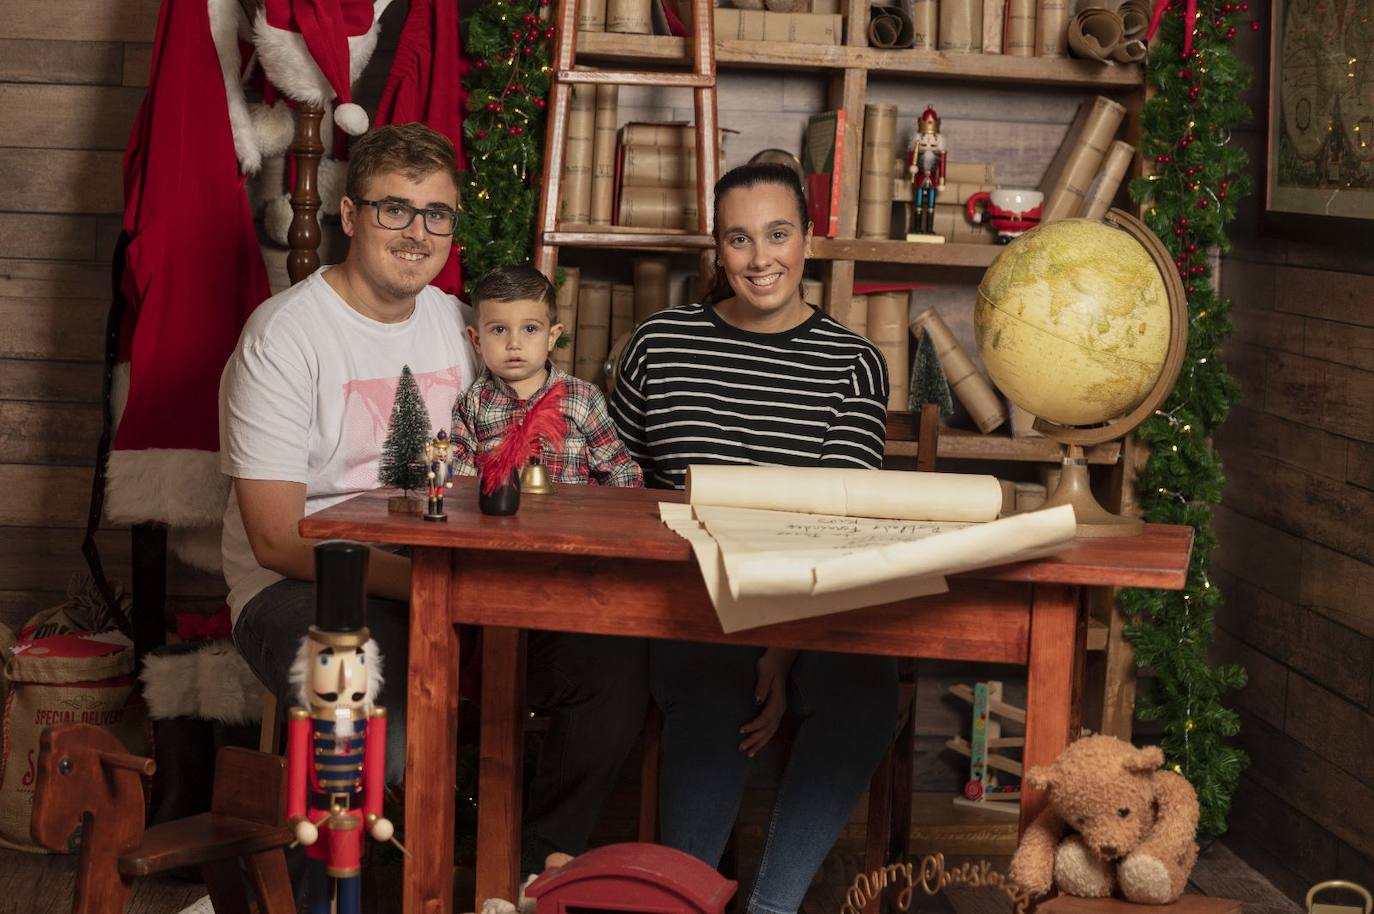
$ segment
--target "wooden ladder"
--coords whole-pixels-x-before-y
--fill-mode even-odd
[[[563,0],[559,8],[552,80],[552,103],[547,121],[543,175],[535,250],[535,266],[553,281],[560,247],[569,246],[700,250],[702,278],[707,281],[714,271],[713,213],[710,196],[718,176],[719,134],[717,123],[716,73],[712,0],[692,0],[691,72],[575,70],[578,0]],[[558,213],[563,175],[569,115],[573,87],[580,84],[686,87],[694,89],[696,189],[698,220],[696,232],[681,233],[664,230],[610,230],[610,226],[560,226]]]

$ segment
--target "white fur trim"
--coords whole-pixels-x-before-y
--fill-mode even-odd
[[[268,200],[264,210],[263,220],[264,232],[271,241],[280,246],[284,247],[288,246],[288,235],[291,222],[293,218],[289,195],[283,194]]]
[[[210,641],[192,651],[152,653],[145,656],[140,676],[150,718],[159,719],[191,717],[237,725],[250,723],[261,719],[261,698],[263,687],[234,646],[229,641]]]
[[[210,574],[221,575],[223,571],[222,532],[222,523],[213,526],[171,527],[168,531],[167,546],[172,555],[185,565]]]
[[[247,20],[239,0],[208,0],[209,24],[224,82],[232,136],[241,170],[246,174],[255,173],[261,166],[262,155],[249,111],[241,80],[242,61],[238,43],[240,35],[247,33]]]
[[[261,103],[255,103],[249,107],[249,112],[261,155],[265,158],[279,156],[285,153],[293,141],[295,128],[293,115],[289,107],[284,103],[280,102],[271,106]]]
[[[344,194],[347,176],[347,163],[330,158],[324,158],[320,161],[317,176],[318,193],[321,199],[321,213],[338,216],[341,198]]]
[[[162,522],[173,526],[212,527],[221,523],[230,489],[229,479],[220,472],[218,453],[191,449],[147,449],[143,450],[112,450],[107,461],[107,479],[104,511],[106,519],[114,523]]]
[[[333,116],[334,122],[343,130],[352,136],[360,136],[367,131],[369,124],[367,112],[360,106],[351,102],[337,106]]]
[[[376,641],[370,638],[363,646],[368,668],[368,686],[363,702],[364,709],[371,709],[384,683],[384,661]],[[305,691],[306,669],[309,660],[308,649],[310,640],[308,636],[302,638],[289,672],[289,680],[296,706],[309,707],[311,703]]]
[[[284,94],[293,99],[321,105],[334,100],[336,93],[310,54],[302,35],[268,25],[264,11],[260,10],[256,17],[254,27],[254,40],[263,69],[269,80]],[[376,48],[377,34],[376,13],[374,8],[374,22],[365,34],[348,38],[350,57],[350,85],[359,77]]]

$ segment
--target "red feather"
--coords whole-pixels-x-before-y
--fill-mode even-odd
[[[567,433],[567,422],[562,406],[566,395],[566,383],[559,381],[551,387],[535,406],[529,410],[522,423],[511,423],[498,446],[478,456],[478,465],[483,493],[491,494],[511,479],[513,473],[524,466],[539,453],[539,442],[542,438],[554,450],[562,446]]]

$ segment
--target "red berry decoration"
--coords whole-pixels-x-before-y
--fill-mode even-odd
[[[1181,216],[1183,217],[1179,217],[1178,222],[1179,225],[1186,228],[1190,224],[1189,219],[1185,216]]]
[[[484,139],[487,135],[487,131],[479,129],[476,133],[477,139]]]
[[[550,39],[554,37],[555,33],[555,28],[551,26],[544,31],[543,36]]]
[[[531,54],[533,49],[529,46],[522,47],[522,52],[525,56]]]
[[[1218,199],[1225,199],[1228,193],[1224,190],[1218,190],[1217,195]]]
[[[1237,31],[1236,27],[1232,26],[1226,30],[1225,37],[1228,39],[1233,39],[1236,37]]]
[[[1190,87],[1188,94],[1190,100],[1196,101],[1198,99],[1200,92],[1200,86],[1194,85]]]
[[[1179,79],[1186,80],[1190,80],[1192,77],[1192,72],[1187,69],[1179,69],[1176,74]]]
[[[1178,237],[1182,237],[1184,233],[1183,227],[1175,227],[1174,234]]]
[[[546,104],[545,99],[541,97],[537,97],[532,100],[536,106],[540,108],[544,108]]]
[[[1187,250],[1191,253],[1195,253],[1198,247],[1196,243],[1188,243]]]
[[[1165,153],[1160,155],[1156,156],[1155,160],[1157,164],[1166,164],[1171,161],[1171,157]]]
[[[1193,285],[1186,286],[1186,291],[1188,295],[1192,295],[1196,293],[1196,289]]]
[[[1197,201],[1197,207],[1200,209],[1204,209],[1208,208],[1210,204],[1207,199],[1204,198]]]

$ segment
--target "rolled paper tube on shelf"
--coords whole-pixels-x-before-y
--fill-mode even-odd
[[[1106,215],[1134,158],[1136,148],[1123,141],[1114,141],[1098,174],[1086,194],[1083,206],[1082,217],[1087,219],[1100,220]]]
[[[1146,60],[1147,54],[1146,42],[1141,39],[1128,39],[1122,41],[1112,52],[1111,59],[1119,63],[1134,64],[1142,63]]]
[[[908,330],[910,292],[903,290],[899,291],[869,293],[867,297],[867,337],[882,353],[887,363],[889,383],[889,396],[887,405],[888,411],[905,411],[909,400],[910,336]]]
[[[982,0],[941,0],[939,8],[939,34],[938,49],[943,51],[979,53],[982,48]]]
[[[590,210],[590,223],[598,225],[611,225],[614,200],[614,183],[616,164],[616,138],[618,123],[618,85],[598,85],[596,89],[594,122],[593,165]]]
[[[604,362],[610,346],[611,282],[583,279],[580,284],[578,308],[574,371],[575,376],[597,385],[602,385],[604,381]]]
[[[584,225],[590,221],[594,136],[596,86],[592,84],[577,84],[572,87],[572,97],[568,120],[561,199],[561,222]]]
[[[1069,46],[1075,56],[1102,61],[1107,60],[1122,40],[1123,34],[1121,19],[1114,11],[1098,8],[1084,9],[1071,20],[1068,33]]]
[[[564,371],[570,373],[574,372],[577,312],[577,304],[580,285],[580,269],[573,267],[563,267],[562,271],[563,275],[563,283],[558,287],[555,298],[557,322],[563,325],[564,332],[569,338],[567,345],[555,348],[550,356],[552,363]]]
[[[695,191],[684,188],[658,187],[627,187],[621,189],[618,225],[645,228],[669,228],[680,229],[696,227],[698,218]]]
[[[1007,0],[983,0],[982,53],[989,54],[1003,54],[1005,17]]]
[[[870,7],[869,42],[871,46],[886,49],[910,48],[913,41],[913,28],[911,18],[903,7],[895,5],[875,4]]]
[[[847,304],[836,303],[834,308],[831,312],[831,316],[846,327],[862,336],[867,336],[867,324],[868,296],[861,294],[852,294]]]
[[[668,307],[669,297],[668,287],[669,277],[669,262],[667,257],[648,256],[635,258],[633,269],[634,310],[633,314],[634,322],[638,324],[654,313]]]
[[[979,373],[942,318],[933,307],[918,315],[910,326],[912,334],[929,333],[941,366],[944,371],[951,390],[970,415],[981,433],[989,433],[1004,423],[1007,418],[1003,402],[987,379]]]
[[[679,187],[694,187],[696,183],[696,158],[694,149],[680,146],[661,146],[630,144],[622,144],[622,182],[624,186]],[[722,150],[718,156],[718,171],[723,173],[725,160]]]
[[[609,340],[613,342],[633,330],[635,323],[635,289],[632,284],[612,284],[611,295],[611,311]]]
[[[1152,11],[1152,4],[1145,0],[1125,0],[1119,7],[1118,12],[1121,17],[1123,25],[1123,36],[1125,41],[1131,41],[1140,40],[1143,44],[1148,28]]]
[[[1004,40],[1005,53],[1009,56],[1022,57],[1034,57],[1036,48],[1036,12],[1037,0],[1007,0]]]
[[[818,307],[823,307],[825,303],[825,283],[820,280],[809,278],[803,278],[800,285],[801,297],[806,303]]]
[[[938,45],[938,0],[912,0],[913,48],[919,50],[936,50]]]
[[[1067,53],[1067,37],[1069,18],[1068,0],[1038,0],[1036,21],[1037,29],[1036,56],[1047,57],[1064,57]]]
[[[582,31],[605,31],[606,7],[606,0],[580,0],[577,12],[577,30]]]
[[[650,8],[650,0],[606,0],[606,31],[611,32],[639,34],[650,34],[652,30]]]
[[[1099,172],[1126,112],[1125,106],[1103,96],[1097,96],[1083,104],[1049,168],[1042,186],[1045,195],[1040,222],[1045,223],[1079,216],[1087,190]]]
[[[890,238],[892,166],[897,112],[895,104],[867,104],[865,108],[858,222],[858,237],[865,239],[886,239]]]

